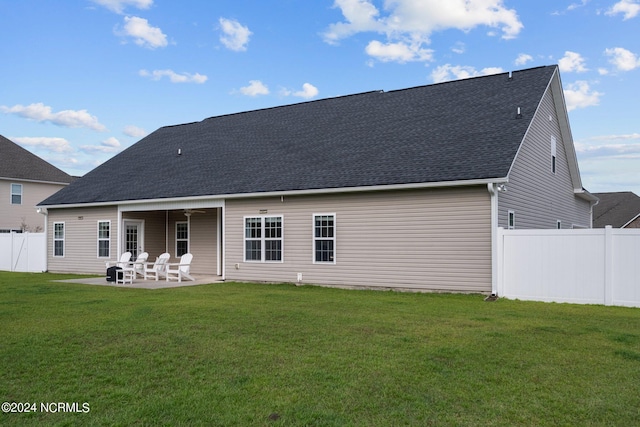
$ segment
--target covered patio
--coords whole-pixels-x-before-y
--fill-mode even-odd
[[[152,262],[162,253],[170,253],[169,263],[177,263],[181,255],[188,252],[193,255],[191,270],[192,274],[203,276],[213,276],[219,281],[223,275],[222,242],[222,224],[223,202],[219,200],[181,201],[154,201],[122,204],[118,208],[118,227],[120,231],[117,235],[117,257],[126,252],[131,252],[134,261],[141,252],[149,253],[148,262]]]

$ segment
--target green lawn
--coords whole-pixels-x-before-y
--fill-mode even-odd
[[[68,276],[0,272],[0,401],[37,403],[38,413],[1,413],[0,425],[71,425],[370,426],[449,426],[640,425],[640,309],[510,301],[485,302],[480,295],[428,294],[344,290],[305,286],[229,283],[159,290],[146,290],[56,283],[50,281]],[[89,413],[41,412],[41,402],[89,403]]]

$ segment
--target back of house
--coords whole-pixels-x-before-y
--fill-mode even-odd
[[[216,117],[189,124],[163,127],[40,204],[48,210],[49,248],[48,262],[50,271],[101,272],[105,260],[112,260],[125,251],[150,253],[150,259],[169,251],[174,261],[187,251],[193,254],[192,273],[218,276],[224,280],[305,283],[333,286],[476,292],[492,292],[496,227],[519,228],[590,227],[591,206],[596,199],[582,188],[557,66],[549,66],[387,92],[376,91]]]

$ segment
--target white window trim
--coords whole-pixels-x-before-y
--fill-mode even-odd
[[[186,240],[187,244],[187,250],[186,254],[190,252],[190,240],[191,236],[190,223],[189,221],[176,221],[174,225],[175,227],[175,242],[174,253],[178,259],[182,255],[178,255],[178,242],[180,241],[184,241]],[[186,224],[187,228],[187,239],[182,239],[178,239],[178,224]]]
[[[60,258],[64,258],[66,253],[66,223],[58,221],[53,223],[52,231],[53,235],[53,240],[52,238],[53,244],[52,251],[53,257]],[[55,249],[55,245],[56,241],[62,241],[62,255],[56,255]],[[62,224],[63,235],[61,239],[56,237],[56,224]]]
[[[10,204],[13,205],[22,205],[23,199],[23,188],[24,188],[22,184],[15,183],[11,183],[10,186]],[[20,203],[14,203],[13,201],[13,197],[15,196],[19,196],[20,198]],[[14,187],[15,186],[19,188],[19,193],[14,193],[13,189]]]
[[[514,210],[510,210],[508,211],[507,222],[507,229],[515,229],[515,223],[516,225],[515,218],[515,212]],[[512,220],[513,218],[513,222]]]
[[[326,265],[335,265],[337,258],[337,247],[336,243],[337,233],[337,218],[336,213],[314,213],[312,216],[312,260],[313,264]],[[333,216],[333,238],[316,238],[315,231],[315,224],[317,216]],[[333,240],[333,261],[317,261],[315,252],[316,252],[316,240]]]
[[[243,237],[243,262],[250,263],[284,263],[284,216],[281,214],[266,214],[262,215],[248,215],[243,217],[242,229]],[[280,238],[265,238],[265,218],[280,218],[281,234]],[[275,240],[280,240],[280,247],[281,255],[280,260],[266,260],[266,240],[272,241]],[[246,238],[246,219],[260,219],[261,234],[261,238]],[[255,241],[260,240],[261,244],[261,249],[260,260],[246,260],[247,241]]]
[[[97,258],[110,258],[111,250],[111,230],[112,232],[111,224],[111,220],[98,220],[97,223]],[[109,237],[105,239],[100,237],[100,223],[108,223]],[[108,241],[108,255],[104,256],[100,256],[100,241]]]

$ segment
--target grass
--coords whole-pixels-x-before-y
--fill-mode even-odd
[[[23,425],[78,425],[361,426],[422,425],[451,426],[640,425],[640,309],[510,301],[484,302],[480,295],[422,294],[234,283],[156,290],[145,290],[58,283],[50,281],[68,276],[0,272],[0,401],[89,403],[89,413],[1,413],[0,424]]]

